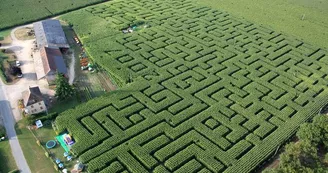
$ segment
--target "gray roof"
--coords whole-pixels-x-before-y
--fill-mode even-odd
[[[33,24],[36,39],[38,47],[40,48],[44,46],[48,47],[57,48],[69,48],[65,34],[59,21],[60,20],[42,20],[44,21],[37,22]]]
[[[24,102],[24,106],[28,106],[36,103],[39,102],[43,101],[42,93],[41,92],[39,88],[40,87],[29,87],[29,90],[25,91],[22,93]]]
[[[43,64],[44,71],[46,75],[51,71],[56,72],[56,71],[63,74],[66,74],[67,72],[66,64],[65,63],[62,55],[59,49],[44,47],[43,46],[40,50],[41,57]]]

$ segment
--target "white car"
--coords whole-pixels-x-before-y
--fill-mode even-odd
[[[21,65],[19,61],[17,59],[16,64],[16,66],[20,66]]]

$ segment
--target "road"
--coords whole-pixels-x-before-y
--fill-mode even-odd
[[[20,145],[16,134],[15,127],[15,123],[22,118],[18,110],[17,105],[17,101],[21,96],[22,91],[26,90],[28,86],[37,84],[34,70],[33,60],[29,59],[30,55],[31,48],[33,40],[21,41],[15,37],[14,32],[21,27],[17,27],[11,31],[11,35],[12,41],[11,45],[6,46],[2,48],[13,50],[18,60],[20,60],[23,64],[21,68],[23,73],[25,73],[24,77],[14,85],[5,85],[0,79],[0,115],[2,118],[4,126],[6,130],[9,141],[14,159],[19,170],[23,173],[30,173],[31,171],[27,163]]]
[[[0,113],[3,119],[3,122],[7,133],[7,137],[8,137],[12,152],[18,168],[23,173],[29,173],[31,172],[29,167],[26,161],[17,137],[15,129],[15,121],[11,108],[10,103],[7,98],[6,91],[7,85],[6,87],[0,79],[0,109]]]

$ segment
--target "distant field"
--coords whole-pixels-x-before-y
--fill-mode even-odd
[[[217,172],[244,173],[254,171],[286,141],[295,133],[301,123],[312,118],[328,100],[328,55],[327,51],[291,36],[234,16],[216,9],[197,4],[189,0],[115,0],[66,14],[61,18],[73,26],[91,58],[110,73],[122,87],[118,90],[62,113],[56,120],[59,133],[67,130],[76,141],[71,151],[78,156],[82,162],[88,165],[88,172]],[[131,25],[136,27],[133,33],[123,34],[122,30]]]
[[[328,1],[324,0],[241,0],[237,1],[219,0],[193,0],[196,2],[207,6],[226,11],[236,16],[241,17],[253,22],[267,26],[269,26],[276,31],[281,31],[290,35],[296,36],[298,38],[302,39],[307,42],[324,48],[328,48]],[[301,21],[303,14],[305,14],[305,19]]]
[[[78,8],[92,4],[101,2],[106,0],[47,0],[1,0],[0,5],[0,30],[9,27],[37,20],[43,18],[72,10]]]

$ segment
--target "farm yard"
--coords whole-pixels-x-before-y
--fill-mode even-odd
[[[84,65],[87,66],[90,61],[85,55],[84,49],[81,44],[76,42],[77,41],[73,38],[77,38],[73,29],[64,22],[62,22],[63,28],[66,35],[68,39],[68,42],[71,48],[71,52],[75,52],[64,58],[71,61],[73,56],[76,60],[74,67],[74,84],[77,91],[77,97],[80,102],[84,102],[96,97],[98,97],[104,94],[109,91],[112,91],[116,89],[115,85],[114,85],[106,72],[100,69],[93,72],[87,70],[87,69],[83,70],[80,68]],[[67,64],[71,64],[73,62],[67,62]]]
[[[295,133],[300,124],[309,120],[327,103],[328,61],[327,50],[320,48],[289,35],[275,31],[210,7],[201,6],[190,0],[133,0],[129,1],[117,0],[75,11],[64,15],[60,19],[67,21],[77,33],[91,59],[108,72],[121,88],[62,113],[56,118],[57,132],[68,131],[76,141],[71,150],[87,166],[88,172],[234,172],[250,172],[258,169],[283,144]],[[143,27],[143,29],[124,33],[121,31],[136,27]]]
[[[13,1],[9,0],[2,0],[1,2],[0,9],[1,13],[0,18],[0,30],[6,28],[12,27],[18,25],[23,24],[41,19],[43,19],[47,17],[56,15],[93,4],[99,3],[105,0],[89,0],[85,1],[81,0],[61,0],[57,1],[49,0],[44,0],[40,1],[36,0],[17,0]]]

